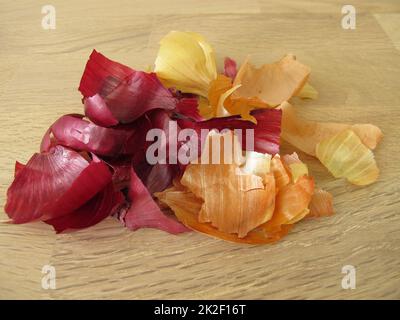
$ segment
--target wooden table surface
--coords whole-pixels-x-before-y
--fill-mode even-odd
[[[321,94],[316,101],[294,101],[300,111],[310,119],[374,123],[383,130],[385,137],[375,153],[381,172],[378,182],[368,187],[360,188],[332,178],[316,160],[300,154],[307,162],[319,185],[333,193],[336,215],[330,218],[299,223],[284,240],[274,245],[258,246],[243,246],[212,239],[196,233],[174,236],[155,230],[143,229],[133,233],[123,228],[112,217],[89,229],[69,234],[57,235],[46,224],[9,225],[3,211],[0,216],[0,298],[52,298],[119,298],[126,299],[157,298],[188,298],[299,299],[400,298],[400,146],[399,138],[400,102],[400,0],[377,1],[350,0],[357,10],[356,30],[346,30],[341,27],[341,10],[343,1],[279,0],[266,1],[248,0],[209,0],[67,1],[53,0],[48,2],[56,8],[56,30],[44,30],[41,25],[43,1],[10,1],[0,0],[0,203],[4,205],[6,189],[12,180],[14,160],[25,162],[39,147],[41,136],[50,124],[62,114],[83,111],[77,87],[86,61],[93,48],[116,60],[138,69],[153,64],[160,38],[170,30],[188,30],[203,33],[215,47],[219,64],[227,54],[241,62],[249,53],[255,63],[271,62],[290,52],[312,68],[311,82]],[[356,290],[344,290],[341,285],[343,265],[353,265],[356,269]],[[53,265],[56,270],[56,290],[46,290],[41,287],[43,265]],[[289,146],[283,145],[285,151],[294,150]]]

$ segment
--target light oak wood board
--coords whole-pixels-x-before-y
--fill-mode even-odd
[[[0,7],[0,204],[5,204],[7,188],[12,180],[15,159],[24,163],[38,149],[41,137],[50,124],[62,114],[82,112],[81,97],[77,89],[84,66],[93,48],[116,60],[138,69],[145,68],[153,63],[161,37],[170,30],[188,30],[202,33],[213,45],[217,53],[219,66],[226,55],[241,61],[249,54],[256,64],[271,62],[290,52],[312,68],[311,83],[321,94],[316,101],[293,101],[304,116],[312,119],[359,123],[368,122],[376,124],[383,130],[385,136],[375,153],[382,174],[374,185],[361,188],[333,178],[315,159],[300,153],[309,166],[319,185],[333,193],[336,214],[330,218],[300,222],[285,239],[274,245],[246,246],[219,241],[196,233],[174,236],[155,230],[145,229],[134,232],[125,229],[115,220],[110,218],[91,228],[70,234],[55,235],[49,226],[42,223],[19,225],[0,223],[0,298],[80,299],[84,298],[139,299],[145,298],[254,299],[339,299],[400,298],[400,146],[399,142],[400,100],[400,2],[396,0],[378,1],[352,1],[357,11],[356,30],[344,30],[341,26],[341,1],[282,0],[264,1],[249,0],[177,1],[146,0],[130,1],[50,1],[56,9],[56,30],[43,30],[41,26],[43,1],[2,1]],[[48,264],[56,268],[56,290],[45,290],[41,288],[42,267]],[[344,290],[341,285],[343,265],[353,265],[356,269],[356,290]],[[288,152],[294,149],[284,143],[283,150]],[[8,218],[2,211],[0,219],[5,222]]]

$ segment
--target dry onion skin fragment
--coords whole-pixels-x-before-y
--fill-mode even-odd
[[[300,92],[297,93],[296,96],[302,99],[310,99],[314,100],[318,98],[318,91],[312,86],[307,82],[300,91]]]
[[[291,229],[293,225],[284,225],[274,230],[269,230],[266,228],[266,224],[262,225],[251,231],[244,238],[239,238],[237,234],[231,234],[223,232],[214,227],[209,223],[201,223],[198,219],[198,212],[200,211],[203,201],[197,197],[191,192],[187,190],[183,190],[173,187],[155,195],[162,202],[168,205],[174,212],[178,220],[186,226],[191,229],[209,236],[231,242],[246,244],[264,244],[273,243],[279,240],[287,234]]]
[[[129,197],[131,201],[131,205],[127,212],[124,213],[120,218],[126,227],[132,230],[136,230],[142,228],[155,228],[173,234],[178,234],[184,232],[190,231],[180,223],[171,217],[166,216],[160,209],[141,180],[133,169],[131,169],[131,178],[129,192]]]
[[[47,220],[70,214],[85,204],[97,194],[104,190],[111,181],[112,175],[107,165],[95,156],[89,160],[82,154],[61,146],[56,146],[47,152],[35,153],[26,165],[17,164],[14,180],[7,191],[7,202],[5,206],[5,211],[15,224],[25,223],[39,219]],[[87,213],[88,215],[95,214],[95,210]]]
[[[174,212],[179,221],[188,227],[194,230],[208,235],[214,237],[228,241],[252,244],[264,244],[276,242],[288,233],[294,224],[310,214],[310,202],[312,198],[314,187],[314,182],[312,178],[307,175],[303,175],[295,182],[293,182],[291,175],[286,168],[289,162],[299,163],[297,155],[293,154],[283,158],[290,159],[287,164],[282,161],[278,155],[273,158],[275,163],[279,163],[280,172],[285,174],[285,185],[277,192],[275,208],[271,219],[248,232],[246,236],[240,238],[237,234],[224,232],[215,227],[209,222],[202,222],[199,216],[204,205],[203,199],[197,196],[192,192],[181,185],[171,188],[160,193],[156,194],[160,201],[168,205]],[[266,167],[261,165],[262,156],[250,153],[249,155],[252,159],[252,163],[256,172],[263,175]],[[271,174],[274,170],[270,162]],[[246,168],[245,164],[242,168]]]
[[[275,210],[272,219],[266,223],[268,226],[273,228],[287,224],[293,224],[305,217],[308,213],[308,207],[312,197],[314,189],[314,179],[308,176],[303,176],[295,183],[291,183],[283,187],[278,193],[276,197]]]
[[[216,79],[211,82],[208,94],[208,101],[199,104],[200,114],[206,119],[217,117],[224,117],[232,115],[240,115],[242,120],[248,120],[254,123],[257,123],[256,118],[249,113],[255,109],[269,108],[269,106],[258,98],[253,98],[233,97],[233,93],[242,85],[232,85],[232,79],[222,74],[218,74]]]
[[[233,97],[258,98],[271,107],[275,107],[285,101],[287,101],[293,96],[300,92],[307,81],[311,70],[306,66],[297,61],[294,55],[288,54],[278,61],[272,64],[265,64],[259,68],[255,67],[247,60],[241,66],[236,76],[233,85],[242,85],[233,95]]]
[[[345,178],[350,182],[356,185],[367,185],[375,182],[379,174],[379,170],[376,164],[372,151],[365,146],[357,135],[351,130],[345,130],[329,138],[324,140],[317,144],[316,149],[316,156],[333,175],[335,178]]]
[[[276,178],[278,187],[274,212],[271,220],[267,222],[265,227],[269,230],[274,230],[288,224],[293,224],[299,221],[309,214],[309,206],[314,190],[314,182],[313,178],[309,176],[307,167],[298,157],[296,153],[289,155],[285,155],[281,158],[277,155],[271,160],[271,168]]]
[[[214,50],[204,37],[197,33],[189,32],[172,31],[161,39],[159,51],[155,63],[155,71],[158,76],[166,87],[172,87],[186,93],[191,93],[207,97],[211,81],[217,78],[217,73]]]
[[[237,71],[237,65],[236,61],[228,57],[225,57],[224,62],[224,75],[231,78],[232,80],[236,77]]]
[[[223,94],[232,88],[232,80],[228,77],[222,74],[218,74],[215,80],[210,83],[208,94],[208,100],[204,104],[200,104],[199,109],[200,109],[200,113],[205,119],[209,119],[218,116],[218,105],[220,101]]]
[[[292,182],[296,183],[299,178],[303,176],[307,176],[309,174],[307,165],[300,160],[296,152],[295,152],[291,154],[287,154],[283,156],[284,163],[290,173]]]
[[[144,115],[147,111],[157,109],[174,110],[178,102],[170,90],[163,86],[155,73],[147,73],[142,71],[138,71],[110,59],[93,49],[86,66],[80,82],[79,89],[84,98],[85,112],[92,122],[102,126],[110,126],[118,123],[130,123]]]
[[[282,110],[282,126],[281,137],[295,147],[308,154],[314,156],[316,155],[315,149],[317,144],[323,140],[332,136],[346,129],[350,129],[354,131],[361,140],[364,145],[371,149],[374,149],[383,137],[381,130],[377,127],[371,124],[357,124],[353,125],[340,123],[334,123],[311,121],[303,119],[297,115],[294,106],[284,101],[279,108]]]
[[[272,173],[265,173],[260,162],[265,162],[265,167],[269,167],[269,157],[259,158],[256,162],[254,156],[250,156],[251,164],[245,164],[242,171],[238,161],[224,162],[223,157],[231,151],[220,148],[220,164],[208,163],[192,164],[187,167],[181,180],[182,185],[186,187],[196,196],[204,201],[199,213],[199,222],[209,222],[212,226],[225,233],[237,233],[239,238],[245,237],[247,233],[270,219],[274,210],[275,200],[275,181]],[[210,132],[204,145],[208,146],[219,139],[220,146],[224,145],[226,139],[232,139],[233,153],[238,149],[241,153],[242,149],[237,137],[231,130],[222,134]],[[262,176],[247,172],[251,167],[258,172],[262,172]],[[214,145],[203,151],[202,160],[205,152],[214,150]],[[238,157],[234,154],[229,156],[230,160]]]
[[[288,172],[283,164],[279,155],[277,153],[271,160],[271,171],[275,177],[275,181],[277,189],[278,190],[282,189],[285,186],[290,183],[291,179],[291,178]]]
[[[310,206],[309,205],[310,212],[307,217],[319,217],[330,216],[334,214],[333,205],[333,195],[328,192],[322,189],[316,189],[311,199]]]

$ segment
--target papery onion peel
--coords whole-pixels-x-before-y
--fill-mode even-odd
[[[378,178],[379,170],[376,164],[372,151],[365,146],[357,135],[351,130],[347,129],[329,138],[323,140],[316,145],[316,156],[333,175],[337,178],[345,178],[350,182],[357,185],[367,185],[373,183]]]
[[[297,61],[294,55],[288,54],[279,61],[272,64],[266,64],[258,68],[252,65],[247,59],[241,66],[236,76],[233,84],[236,85],[240,84],[241,86],[233,95],[234,97],[253,98],[258,98],[271,107],[275,107],[285,101],[287,101],[294,95],[300,91],[306,82],[310,73],[310,69],[306,66]]]
[[[204,37],[197,33],[189,32],[172,31],[161,39],[160,44],[160,48],[155,63],[155,71],[159,77],[167,87],[172,87],[187,93],[194,93],[206,97],[208,92],[211,81],[215,79],[217,74],[214,52],[211,46]]]

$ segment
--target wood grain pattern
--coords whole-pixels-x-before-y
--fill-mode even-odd
[[[312,68],[311,82],[321,94],[317,101],[294,101],[303,114],[311,119],[357,122],[371,122],[381,127],[386,136],[375,153],[381,172],[378,182],[366,188],[352,186],[341,180],[334,180],[316,160],[300,153],[308,164],[319,185],[334,194],[336,215],[331,218],[302,222],[280,243],[267,246],[242,246],[212,239],[194,233],[175,237],[156,230],[127,231],[111,218],[89,229],[65,235],[55,235],[47,225],[38,223],[18,226],[0,222],[0,298],[49,298],[53,299],[70,298],[233,298],[258,299],[281,298],[304,299],[319,298],[358,299],[377,298],[400,299],[400,193],[398,179],[400,175],[399,121],[400,117],[400,63],[399,40],[400,3],[396,0],[378,1],[352,1],[357,9],[357,30],[343,30],[340,25],[342,0],[330,0],[316,4],[312,0],[258,1],[254,0],[172,1],[149,0],[127,1],[54,1],[50,3],[57,9],[57,29],[47,31],[40,28],[42,1],[1,1],[0,22],[0,203],[4,205],[6,190],[12,179],[14,160],[26,161],[38,148],[41,137],[47,127],[61,114],[82,111],[77,87],[88,56],[93,47],[114,59],[136,68],[144,68],[154,61],[159,39],[171,29],[188,30],[203,33],[216,48],[219,64],[226,54],[241,61],[249,54],[255,63],[270,62],[291,51]],[[57,290],[41,289],[41,267],[46,264],[55,265],[57,273]],[[343,291],[341,268],[348,263],[357,268],[357,289]],[[283,145],[284,152],[293,150],[289,145]],[[0,221],[7,218],[3,212]]]

